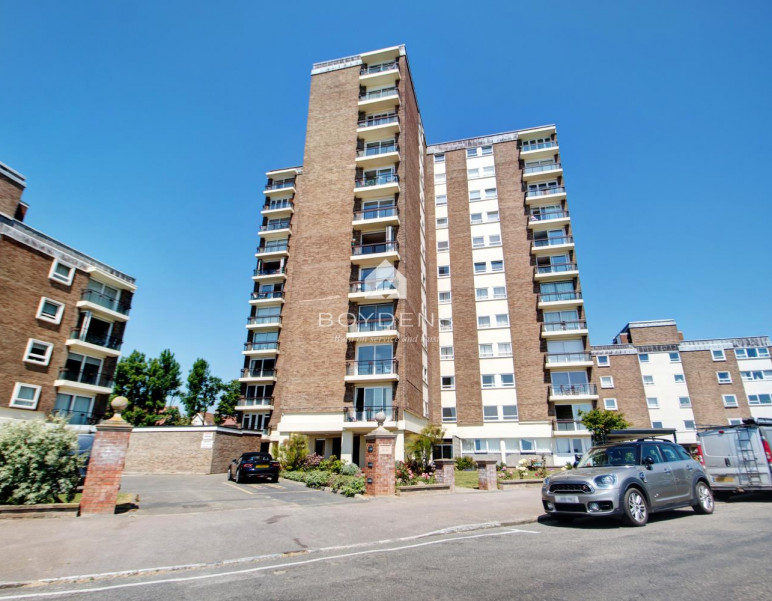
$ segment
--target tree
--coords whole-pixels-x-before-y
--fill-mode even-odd
[[[237,380],[232,380],[223,386],[219,401],[215,411],[215,423],[219,425],[223,422],[224,418],[230,416],[235,416],[236,412],[235,408],[238,404],[241,397],[241,383]]]
[[[616,411],[593,409],[586,412],[580,410],[579,414],[582,423],[592,434],[593,439],[596,443],[605,442],[609,432],[613,430],[626,429],[631,425],[624,419],[624,415]]]
[[[442,443],[444,435],[444,429],[440,426],[431,424],[424,427],[420,433],[412,438],[406,445],[406,452],[407,456],[416,469],[420,469],[422,473],[429,471],[433,448]]]
[[[121,416],[135,427],[152,426],[164,417],[164,409],[170,397],[179,394],[181,369],[172,352],[165,348],[157,358],[147,358],[144,353],[135,350],[128,356],[119,360],[116,371],[113,396],[125,396],[129,401],[129,405]],[[166,425],[171,425],[167,418]]]
[[[279,446],[278,453],[279,460],[284,470],[294,470],[299,469],[308,455],[308,440],[306,436],[301,434],[293,434],[289,439],[285,441]]]
[[[202,358],[197,358],[193,365],[187,378],[187,391],[181,396],[181,403],[185,407],[187,414],[191,418],[198,414],[204,415],[211,406],[216,402],[218,394],[222,391],[224,386],[222,380],[212,375],[207,361]]]
[[[62,497],[68,501],[72,501],[80,478],[79,469],[84,459],[78,455],[77,433],[67,428],[67,419],[54,417],[49,424],[38,420],[15,420],[0,427],[0,504],[30,504],[60,502]]]

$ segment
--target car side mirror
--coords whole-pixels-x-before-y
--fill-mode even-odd
[[[572,466],[575,470],[578,466],[578,461],[574,461],[572,465]]]
[[[652,457],[648,456],[646,457],[645,457],[643,462],[646,468],[646,469],[651,470],[654,463],[654,459]]]

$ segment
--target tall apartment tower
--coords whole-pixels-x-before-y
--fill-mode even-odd
[[[84,428],[99,421],[105,412],[113,384],[113,376],[121,346],[135,284],[133,278],[38,231],[23,223],[28,205],[20,199],[27,184],[24,176],[0,162],[0,333],[0,420],[41,418],[51,414],[66,416],[73,427]]]
[[[586,448],[590,436],[577,423],[579,410],[590,408],[597,398],[591,379],[592,364],[555,127],[549,126],[427,146],[403,45],[313,65],[303,166],[268,171],[242,374],[243,398],[238,406],[242,427],[263,430],[266,440],[281,442],[295,432],[308,435],[317,454],[334,454],[361,464],[365,452],[361,436],[375,427],[375,414],[384,411],[386,427],[397,433],[397,455],[402,453],[406,435],[418,432],[428,423],[443,424],[447,437],[442,454],[486,456],[514,462],[523,454],[548,453],[560,463]]]

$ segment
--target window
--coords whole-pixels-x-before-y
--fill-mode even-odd
[[[742,425],[742,419],[738,418],[729,418],[728,421],[728,425]]]
[[[441,318],[439,327],[440,331],[453,331],[452,320],[451,318]]]
[[[441,265],[439,266],[438,267],[438,277],[449,277],[450,275],[450,266],[448,265]]]
[[[614,398],[608,398],[604,399],[604,406],[606,410],[611,410],[616,411],[618,408],[617,404],[617,400]]]
[[[442,422],[456,422],[456,407],[442,407]]]
[[[767,358],[769,357],[769,350],[765,347],[759,347],[755,348],[739,348],[735,349],[735,354],[737,359],[744,359]]]
[[[13,392],[9,406],[13,407],[33,410],[37,408],[41,387],[35,385],[20,383],[16,383]]]
[[[731,384],[732,382],[731,376],[730,372],[724,371],[716,372],[717,379],[719,384]]]
[[[445,161],[445,157],[444,153],[436,153],[438,154],[434,154],[434,162],[437,163],[444,163]]]
[[[486,221],[491,222],[497,222],[500,220],[499,213],[498,211],[490,211],[486,213]]]
[[[441,376],[441,389],[446,390],[455,390],[455,376]]]
[[[735,394],[723,394],[722,397],[724,407],[728,407],[729,408],[734,407],[738,407],[738,402]]]
[[[766,380],[772,380],[772,370],[759,370],[757,371],[741,371],[741,378],[743,381]]]
[[[534,440],[526,439],[520,439],[520,448],[521,452],[531,452],[531,453],[536,451],[536,445]]]
[[[471,179],[479,177],[479,169],[477,168],[467,169],[467,175],[468,179]]]
[[[684,423],[684,429],[688,431],[696,430],[695,429],[695,422],[692,420],[686,420],[682,423]]]
[[[691,404],[690,397],[686,396],[688,397],[679,397],[679,406],[682,408],[686,408],[691,407]]]
[[[483,236],[478,236],[480,237],[473,237],[472,240],[472,247],[475,248],[481,248],[485,246],[485,240]]]
[[[713,361],[724,361],[726,360],[724,350],[722,349],[718,349],[716,350],[712,350],[711,352]]]
[[[639,361],[641,363],[648,363],[649,361],[649,355],[646,353],[642,353],[638,355]]]
[[[506,293],[506,287],[494,287],[493,290],[493,297],[497,299],[506,298],[507,294]]]
[[[493,166],[486,166],[482,168],[483,174],[484,177],[494,176],[495,174],[495,167]]]
[[[658,398],[656,397],[647,397],[646,402],[647,400],[647,407],[651,409],[654,408],[658,408]]]
[[[467,158],[473,158],[477,156],[477,148],[469,148],[466,150],[466,154]]]
[[[481,148],[481,152],[482,156],[487,156],[492,154],[493,150],[491,145],[487,146],[482,146]]]
[[[65,305],[56,301],[54,301],[45,297],[42,297],[38,309],[37,318],[54,323],[59,324],[62,318]]]
[[[502,405],[502,419],[505,421],[518,421],[518,412],[517,405]]]
[[[438,241],[437,244],[437,251],[440,252],[445,252],[449,251],[449,241]]]
[[[75,268],[67,265],[61,262],[57,259],[55,259],[49,273],[49,279],[68,285],[68,286],[72,284],[75,271]]]
[[[498,406],[483,406],[484,417],[484,421],[498,421]]]
[[[439,292],[439,303],[442,304],[446,304],[451,303],[451,293],[452,292],[449,291],[445,292]]]
[[[470,202],[477,201],[481,200],[481,191],[479,190],[471,190],[473,191],[469,191],[469,198]]]
[[[509,326],[509,323],[508,314],[496,314],[495,319],[496,317],[496,326],[499,327],[505,327]]]
[[[512,348],[511,343],[497,343],[497,352],[498,356],[503,357],[512,356]]]
[[[485,273],[486,271],[486,263],[484,262],[475,262],[474,265],[474,272],[479,274],[480,273]]]
[[[671,363],[680,363],[681,361],[679,352],[669,352],[669,359]]]
[[[493,199],[497,198],[497,188],[489,188],[484,190],[486,199]]]
[[[601,388],[614,388],[613,376],[601,376],[600,378]]]
[[[440,348],[440,356],[441,360],[452,360],[454,357],[454,351],[453,346],[444,346]]]
[[[446,174],[444,173],[436,173],[434,179],[435,183],[445,183],[446,181]]]
[[[654,379],[652,375],[644,375],[643,378],[643,384],[646,386],[654,385]]]
[[[652,428],[659,429],[663,428],[663,422],[661,421],[652,421],[651,424],[652,424]]]
[[[40,365],[48,365],[50,360],[54,344],[34,339],[29,339],[25,352],[23,361]]]
[[[448,226],[448,218],[446,217],[442,217],[440,218],[436,218],[436,228],[439,229],[447,228]]]
[[[487,328],[491,327],[491,325],[490,316],[478,316],[477,321],[478,328]]]
[[[471,215],[470,213],[470,218],[471,224],[478,224],[483,223],[482,213],[472,213]]]
[[[488,298],[488,288],[477,288],[476,291],[476,300],[480,301],[481,300],[487,300]]]
[[[437,195],[435,199],[435,206],[443,206],[447,205],[447,196],[445,195]]]
[[[498,272],[503,271],[503,261],[499,260],[493,260],[495,261],[491,261],[491,271],[494,272]]]
[[[598,355],[597,357],[596,355],[596,360],[598,367],[606,367],[610,366],[610,356],[604,355]]]
[[[495,387],[495,374],[481,374],[481,382],[482,388],[491,388]]]
[[[489,238],[489,246],[497,246],[501,245],[501,236],[497,234],[495,235],[490,235]]]
[[[506,374],[500,374],[501,387],[514,387],[514,374],[504,373]]]
[[[674,374],[674,382],[677,383],[685,383],[685,379],[684,374]]]
[[[479,358],[489,358],[494,356],[493,349],[493,344],[479,344]]]
[[[756,394],[752,395],[748,395],[748,401],[749,405],[768,405],[772,404],[772,395],[768,394]]]

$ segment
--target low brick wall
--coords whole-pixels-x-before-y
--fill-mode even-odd
[[[131,435],[124,471],[128,473],[177,473],[202,474],[225,473],[231,461],[243,453],[260,451],[262,437],[257,433],[213,426],[204,427],[171,427],[135,428]]]

